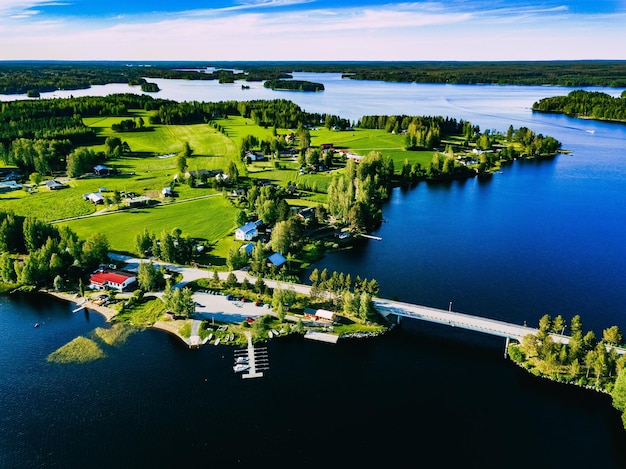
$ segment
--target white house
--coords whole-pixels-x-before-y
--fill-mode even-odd
[[[97,204],[104,204],[104,198],[101,193],[97,192],[93,192],[95,193],[89,193],[87,197],[92,203]]]
[[[258,230],[256,224],[253,222],[248,222],[248,223],[238,228],[235,232],[235,239],[245,241],[250,241],[258,236]]]

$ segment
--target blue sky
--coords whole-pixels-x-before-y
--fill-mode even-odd
[[[453,0],[449,1],[303,0],[140,0],[0,0],[0,60],[279,60],[521,60],[626,59],[626,0]]]

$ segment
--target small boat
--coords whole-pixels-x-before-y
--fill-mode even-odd
[[[229,339],[231,341],[233,341],[235,337],[234,333],[231,333]]]
[[[250,365],[246,364],[238,364],[234,366],[233,369],[236,372],[242,372],[248,370],[250,367]]]
[[[220,341],[220,338],[217,338],[214,343],[214,345],[219,345]]]
[[[39,327],[39,323],[35,323],[34,327],[37,328]]]
[[[271,333],[272,332],[274,336],[278,336],[280,335],[279,332],[274,329],[271,329]]]
[[[268,331],[268,335],[270,339],[273,338],[273,333],[270,329],[270,331]]]
[[[235,361],[235,364],[244,364],[248,363],[249,360],[248,357],[242,356],[238,357],[237,357]]]

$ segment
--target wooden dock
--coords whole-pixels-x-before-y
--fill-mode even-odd
[[[242,379],[258,378],[263,376],[263,370],[269,369],[269,366],[266,347],[254,347],[250,333],[246,331],[245,336],[246,334],[248,345],[246,349],[240,349],[235,351],[235,359],[239,356],[245,356],[248,360],[249,369],[245,372],[242,373]]]

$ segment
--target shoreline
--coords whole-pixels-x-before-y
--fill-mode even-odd
[[[88,299],[83,306],[87,309],[92,310],[104,316],[107,322],[111,322],[111,320],[118,312],[117,310],[103,306],[96,305]],[[57,298],[73,303],[77,304],[81,299],[85,299],[87,297],[81,297],[76,294],[71,294],[62,292],[58,292],[47,290],[38,290],[42,293],[48,294]]]

